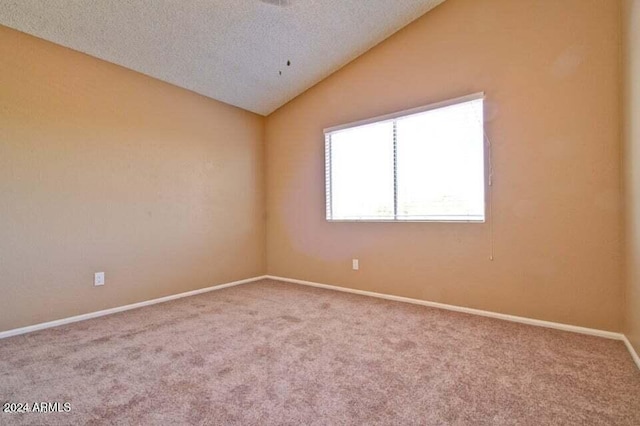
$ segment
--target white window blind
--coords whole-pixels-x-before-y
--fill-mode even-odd
[[[485,221],[485,194],[483,107],[483,93],[461,98],[325,130],[326,184],[326,214],[329,221]]]

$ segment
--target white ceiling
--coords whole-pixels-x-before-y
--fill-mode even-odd
[[[207,96],[263,115],[267,115],[401,28],[445,0],[0,0],[0,24],[13,28],[123,66]]]

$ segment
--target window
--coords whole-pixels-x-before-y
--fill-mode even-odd
[[[483,94],[477,94],[403,112],[325,130],[326,182],[326,220],[343,221],[451,221],[483,222],[485,217],[485,194],[483,108]]]

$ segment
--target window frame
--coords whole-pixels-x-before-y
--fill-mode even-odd
[[[330,133],[366,125],[393,121],[405,117],[458,104],[479,100],[486,100],[484,91],[471,94],[396,112],[330,127],[323,129],[325,140],[325,218],[327,222],[396,223],[460,223],[482,224],[487,222],[487,211],[489,192],[489,150],[486,143],[486,132],[484,128],[485,122],[483,116],[482,154],[483,158],[483,215],[481,219],[474,219],[468,218],[456,220],[450,218],[454,215],[445,216],[441,219],[417,219],[403,220],[396,217],[387,219],[379,218],[359,219],[333,219],[331,212],[333,201],[331,197],[333,184],[332,179],[330,155]],[[394,175],[394,211],[397,211],[397,179]],[[394,164],[397,160],[397,154],[394,149]]]

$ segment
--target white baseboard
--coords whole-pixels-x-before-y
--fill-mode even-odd
[[[23,327],[0,332],[0,339],[59,326],[112,314],[125,311],[178,299],[230,287],[252,282],[266,278],[265,275],[256,277],[225,283],[204,288],[172,295],[150,300],[117,307],[70,317]]]
[[[281,281],[315,287],[355,294],[408,303],[487,317],[519,323],[536,326],[589,335],[623,341],[625,344],[638,368],[640,369],[640,358],[625,335],[621,333],[607,331],[554,322],[546,321],[476,309],[404,297],[349,288],[277,276],[267,275],[266,278]]]
[[[640,370],[640,357],[628,339],[624,334],[602,330],[548,321],[534,319],[488,311],[410,298],[380,293],[337,286],[302,280],[269,275],[264,278],[298,284],[332,290],[378,298],[442,309],[503,320],[535,326],[548,328],[594,336],[623,341],[636,365]]]
[[[534,319],[482,310],[410,298],[343,287],[296,279],[268,275],[264,278],[275,280],[321,288],[366,296],[442,309],[503,320],[530,325],[589,335],[623,341],[636,365],[640,370],[640,358],[628,339],[624,334],[554,322]]]
[[[442,309],[514,322],[583,334],[623,341],[640,370],[640,358],[627,338],[624,334],[554,322],[539,320],[523,317],[470,308],[417,299],[337,286],[302,280],[269,275],[264,275],[231,282],[136,303],[103,310],[18,328],[0,332],[0,339],[55,327],[94,318],[183,298],[265,279],[269,279],[309,286],[355,294]]]
[[[624,334],[622,340],[623,340],[626,346],[632,357],[639,369],[640,369],[640,357],[628,339]]]
[[[464,307],[399,296],[354,289],[319,283],[295,279],[267,275],[266,278],[276,280],[333,290],[362,295],[396,301],[414,304],[481,316],[493,318],[525,324],[567,331],[618,340],[624,340],[624,335],[619,333],[571,325],[516,316],[471,308]]]

